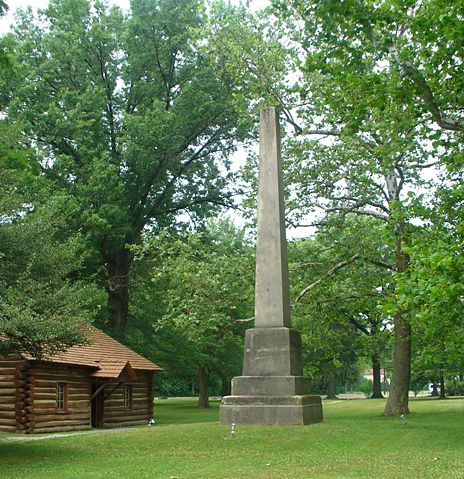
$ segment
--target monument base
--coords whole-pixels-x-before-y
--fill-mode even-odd
[[[297,395],[293,396],[229,396],[223,397],[220,408],[220,422],[223,424],[267,424],[290,425],[307,425],[322,422],[323,418],[321,399],[319,396],[306,395]]]

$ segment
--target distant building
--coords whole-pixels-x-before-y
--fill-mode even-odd
[[[65,352],[39,360],[27,354],[20,354],[0,357],[0,431],[34,433],[38,433],[118,427],[148,424],[152,417],[153,403],[153,373],[162,369],[92,326],[89,337],[90,344],[71,347]]]

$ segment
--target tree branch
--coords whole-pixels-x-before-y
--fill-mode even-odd
[[[328,271],[316,281],[305,288],[299,293],[295,300],[295,304],[299,302],[303,297],[309,291],[319,284],[325,279],[333,275],[339,270],[344,267],[352,263],[360,258],[360,254],[356,254],[347,260],[341,262],[336,265]]]
[[[440,108],[436,101],[433,93],[427,82],[421,72],[413,65],[409,62],[399,59],[397,55],[395,56],[400,65],[402,76],[410,78],[416,86],[418,93],[427,109],[431,114],[433,119],[442,129],[456,131],[464,131],[464,119],[455,119],[445,114]]]

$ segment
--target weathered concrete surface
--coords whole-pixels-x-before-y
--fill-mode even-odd
[[[243,366],[243,376],[259,376],[302,375],[301,350],[301,336],[297,331],[284,327],[270,327],[266,328],[256,328],[247,330],[245,337],[245,346]]]
[[[220,419],[221,423],[226,424],[236,423],[241,424],[270,424],[293,425],[305,425],[317,423],[323,421],[321,402],[319,396],[299,395],[294,396],[269,396],[265,397],[257,396],[230,396],[223,398],[220,411]]]
[[[287,250],[285,232],[285,223],[280,144],[280,135],[278,117],[274,108],[265,108],[261,110],[260,125],[259,177],[256,259],[255,310],[255,327],[290,327],[290,311]]]
[[[304,395],[308,392],[310,384],[310,378],[303,376],[240,376],[232,379],[232,396],[244,396],[248,395],[255,396],[287,396]]]
[[[308,395],[310,380],[302,375],[301,340],[300,333],[291,329],[287,254],[285,234],[285,225],[278,115],[273,108],[265,108],[261,112],[257,239],[256,268],[255,327],[246,331],[243,367],[243,375],[232,379],[232,395],[223,398],[220,409],[220,421],[224,424],[310,424],[323,421],[320,397]]]

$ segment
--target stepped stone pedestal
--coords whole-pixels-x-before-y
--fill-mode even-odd
[[[287,257],[285,233],[285,226],[278,117],[273,107],[261,110],[260,137],[260,149],[256,270],[255,327],[246,331],[243,367],[243,375],[232,379],[232,394],[223,398],[220,408],[220,421],[224,424],[309,424],[321,422],[323,418],[320,396],[309,396],[310,381],[302,372],[300,332],[291,329]]]

